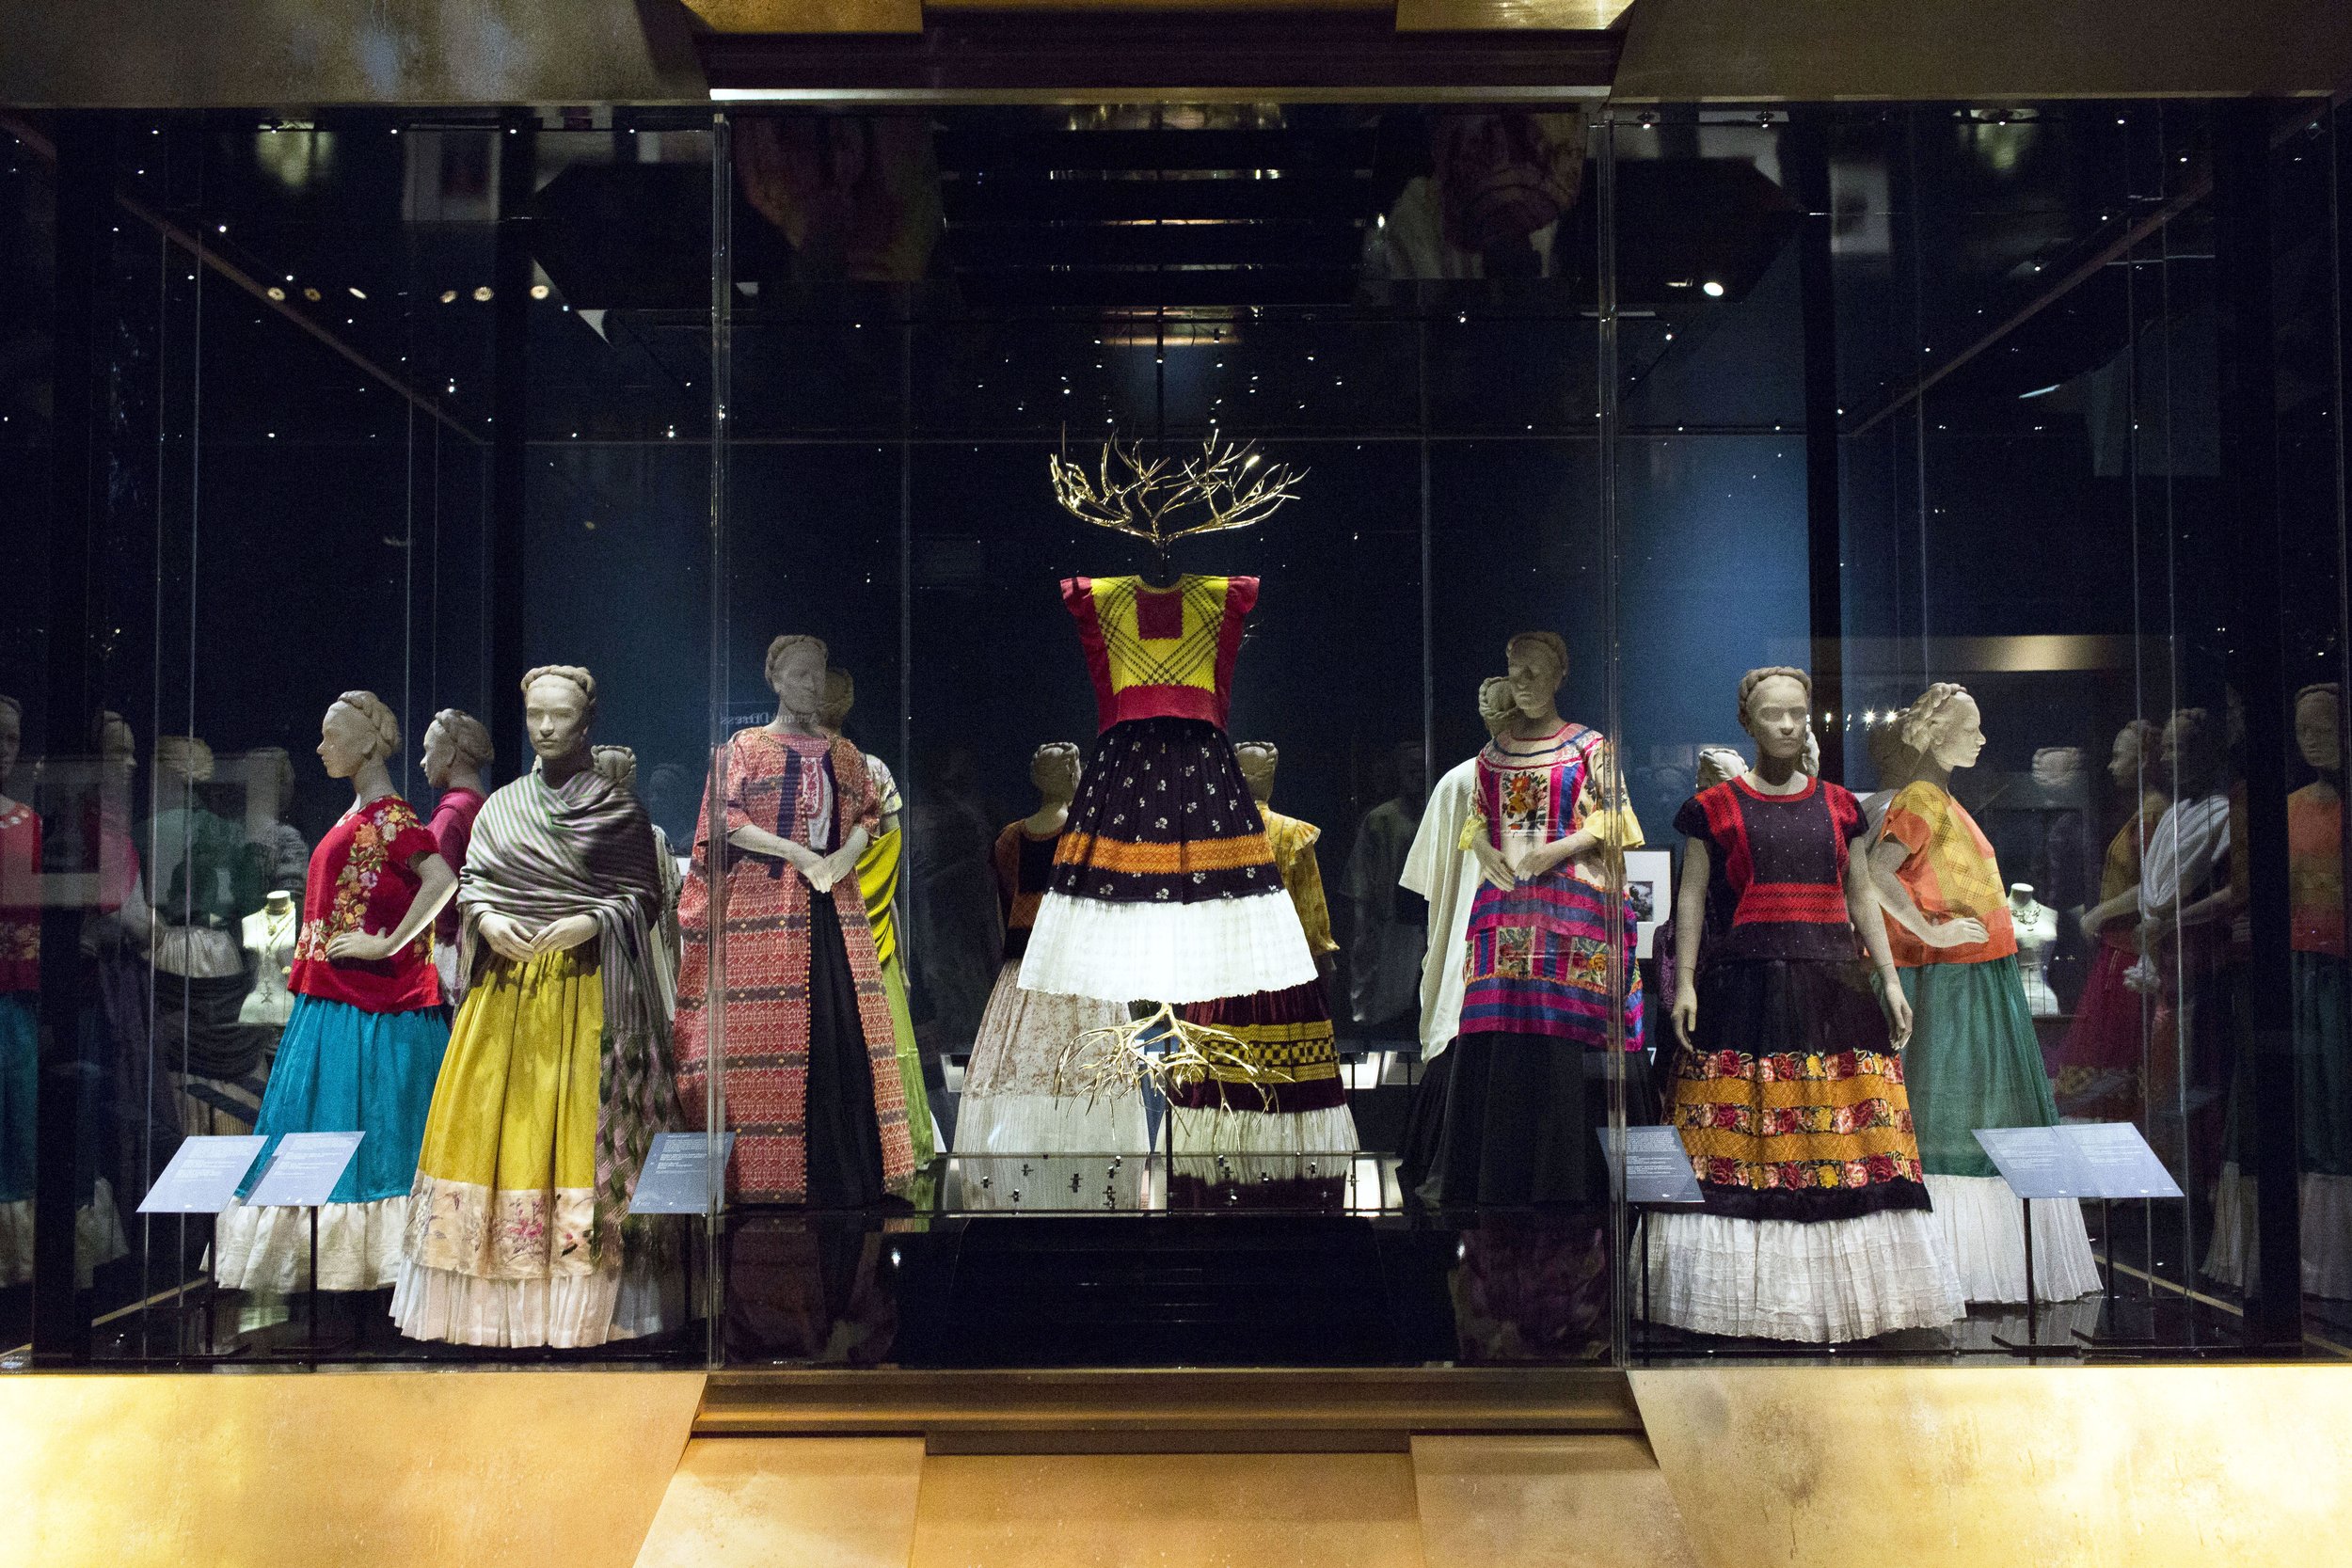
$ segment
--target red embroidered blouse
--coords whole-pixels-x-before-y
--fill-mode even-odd
[[[310,859],[302,920],[288,986],[295,993],[345,1003],[369,1012],[400,1012],[437,1006],[442,1001],[432,962],[429,929],[388,959],[340,963],[327,958],[326,946],[334,937],[352,930],[383,935],[398,927],[421,886],[414,863],[421,856],[437,852],[437,842],[405,799],[389,794],[346,814],[323,839]]]

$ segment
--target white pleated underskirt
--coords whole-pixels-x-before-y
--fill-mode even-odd
[[[2303,1289],[2309,1294],[2334,1299],[2352,1299],[2352,1177],[2307,1172],[2301,1181],[2301,1244]]]
[[[493,1279],[421,1265],[404,1259],[394,1289],[390,1312],[400,1332],[410,1338],[477,1346],[588,1348],[630,1336],[615,1322],[622,1274],[616,1266],[585,1274],[563,1274],[518,1279]]]
[[[1171,1108],[1175,1156],[1232,1154],[1291,1155],[1333,1155],[1340,1169],[1359,1148],[1359,1134],[1347,1104],[1294,1113],[1210,1108]]]
[[[2201,1273],[2232,1289],[2243,1289],[2248,1279],[2259,1274],[2260,1253],[2256,1210],[2258,1182],[2244,1174],[2236,1162],[2225,1162],[2220,1170],[2214,1195],[2212,1231]]]
[[[2002,1179],[1928,1174],[1925,1178],[1935,1215],[1940,1222],[1968,1302],[2022,1303],[2026,1299],[2022,1205]],[[2034,1292],[2041,1301],[2069,1301],[2103,1288],[2078,1201],[2071,1198],[2034,1201]]]
[[[1317,972],[1294,905],[1279,886],[1269,893],[1193,903],[1108,903],[1049,892],[1041,901],[1020,972],[1021,988],[1122,1003],[1133,997],[1180,1005],[1282,990],[1316,979]]]
[[[92,1288],[95,1266],[124,1256],[129,1249],[108,1180],[102,1177],[95,1179],[92,1201],[75,1211],[74,1288],[84,1291]],[[0,1286],[24,1284],[32,1280],[34,1266],[34,1200],[29,1197],[0,1204]]]
[[[222,1289],[286,1292],[309,1289],[310,1232],[310,1210],[291,1207],[255,1208],[234,1199],[217,1217],[215,1282]],[[322,1205],[318,1212],[318,1256],[321,1289],[341,1291],[369,1291],[395,1284],[398,1277],[409,1207],[407,1195],[371,1202]]]
[[[959,1101],[952,1152],[958,1156],[994,1156],[1054,1153],[1137,1155],[1150,1152],[1151,1142],[1140,1092],[1101,1096],[1009,1093],[977,1096],[967,1091]]]
[[[1943,1232],[1933,1214],[1915,1208],[1818,1222],[1740,1219],[1692,1211],[1650,1213],[1647,1218],[1649,1315],[1652,1321],[1711,1335],[1816,1343],[1848,1342],[1904,1329],[1939,1326],[1965,1315],[1965,1299]]]

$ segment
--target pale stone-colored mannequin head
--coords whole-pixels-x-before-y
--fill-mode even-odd
[[[1508,676],[1492,676],[1482,682],[1477,695],[1481,720],[1490,737],[1498,738],[1507,731],[1517,711],[1514,684]]]
[[[587,741],[596,708],[596,685],[593,675],[582,667],[552,665],[534,668],[520,682],[524,697],[526,731],[534,754],[543,765],[586,762]]]
[[[167,791],[211,781],[215,770],[215,758],[209,745],[200,738],[190,736],[160,736],[155,742],[153,760],[159,788]]]
[[[591,748],[594,768],[601,775],[618,785],[634,793],[637,775],[637,759],[632,748],[619,744],[598,744]]]
[[[13,697],[0,695],[0,786],[5,786],[17,763],[22,748],[22,705]]]
[[[824,707],[828,650],[823,641],[812,636],[787,633],[772,640],[765,659],[765,678],[778,699],[778,717],[814,728]]]
[[[451,707],[437,711],[423,736],[421,767],[425,782],[436,789],[446,788],[453,779],[472,775],[478,784],[479,770],[493,760],[493,748],[486,727],[465,711]]]
[[[1240,769],[1253,800],[1263,804],[1270,801],[1279,760],[1279,749],[1272,742],[1254,740],[1237,743],[1235,751]]]
[[[1809,676],[1802,670],[1782,666],[1755,669],[1743,675],[1738,695],[1740,725],[1757,744],[1760,768],[1766,761],[1801,766],[1811,736],[1811,689]]]
[[[2182,798],[2201,797],[2217,792],[2221,784],[2225,753],[2222,739],[2208,709],[2201,707],[2185,707],[2176,710],[2166,721],[2159,749],[2164,770]]]
[[[1515,634],[1506,644],[1507,672],[1521,725],[1557,725],[1556,696],[1569,668],[1565,641],[1549,630]]]
[[[1047,807],[1065,805],[1073,798],[1081,777],[1082,762],[1080,749],[1069,740],[1042,743],[1033,753],[1030,766],[1030,778]]]
[[[1745,756],[1738,748],[1727,745],[1707,745],[1699,748],[1694,783],[1694,793],[1726,782],[1744,773],[1748,766]]]
[[[2161,730],[2148,720],[2135,718],[2122,727],[2115,737],[2107,767],[2108,777],[2118,788],[2134,789],[2140,784],[2143,768],[2152,771],[2161,768]]]
[[[2085,758],[2081,748],[2069,746],[2041,748],[2035,752],[2030,766],[2031,776],[2036,784],[2047,790],[2060,790],[2072,786],[2082,775]]]
[[[830,736],[839,736],[855,701],[855,681],[847,670],[829,665],[825,672],[821,701],[817,719],[818,726]]]
[[[1918,774],[1923,777],[1933,771],[1949,772],[1975,765],[1986,743],[1978,705],[1972,695],[1956,683],[1937,683],[1930,687],[1902,716],[1899,728],[1904,746],[1918,761]]]
[[[2294,711],[2296,741],[2303,762],[2317,770],[2331,772],[2341,768],[2342,752],[2340,710],[2341,691],[2338,684],[2331,682],[2307,686],[2297,692]]]
[[[378,697],[365,689],[342,692],[323,716],[317,753],[330,778],[354,779],[371,765],[380,765],[399,748],[400,733],[397,719]]]

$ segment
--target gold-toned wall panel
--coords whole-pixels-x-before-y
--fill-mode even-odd
[[[1468,30],[1600,30],[1612,26],[1629,8],[1634,0],[1395,0],[1396,26],[1400,32]]]
[[[1423,1568],[1410,1458],[1404,1454],[1285,1454],[930,1457],[926,1463],[911,1568]]]
[[[8,1500],[9,1525],[0,1532],[0,1564],[46,1568],[171,1568],[229,1563],[240,1568],[629,1568],[682,1452],[705,1380],[700,1373],[453,1371],[247,1375],[12,1375],[0,1380],[0,1491]]]
[[[1825,1368],[1682,1369],[1634,1371],[1632,1384],[1663,1473],[1707,1568],[1847,1568],[1861,1560],[1926,1568],[2041,1562],[2088,1568],[2307,1568],[2352,1555],[2352,1366],[2146,1368]]]
[[[1700,1568],[1655,1456],[1641,1437],[1616,1434],[1565,1434],[1549,1436],[1416,1436],[1412,1449],[1425,1568]]]
[[[923,0],[682,0],[703,24],[717,32],[755,34],[920,33],[923,25]]]
[[[924,1457],[921,1438],[700,1438],[690,1443],[636,1560],[638,1568],[906,1568],[912,1547]]]

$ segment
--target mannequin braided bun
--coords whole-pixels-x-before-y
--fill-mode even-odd
[[[400,748],[401,735],[398,720],[386,704],[373,692],[365,690],[349,690],[339,695],[335,705],[350,708],[367,721],[374,734],[369,756],[370,761],[380,761]]]
[[[492,742],[486,727],[471,715],[453,706],[436,712],[433,722],[439,725],[452,747],[453,754],[459,761],[478,768],[494,760]]]
[[[1047,760],[1067,756],[1075,760],[1081,756],[1081,748],[1075,743],[1065,739],[1042,743],[1036,748],[1031,760],[1033,767]]]
[[[2341,700],[2341,689],[2338,682],[2321,682],[2304,686],[2296,693],[2295,705],[2298,706],[2306,700],[2323,699],[2333,705]],[[9,699],[0,698],[0,702],[6,702]]]
[[[1744,773],[1748,766],[1745,756],[1738,747],[1725,744],[1709,744],[1699,748],[1693,790],[1701,790],[1724,783]]]
[[[821,639],[806,634],[783,634],[773,639],[768,648],[764,663],[764,674],[768,685],[773,689],[777,682],[779,670],[786,657],[796,649],[804,646],[812,647],[820,662],[829,660],[829,648]]]
[[[592,765],[597,773],[616,784],[633,789],[637,768],[637,760],[632,748],[623,744],[598,744],[591,748]]]
[[[0,693],[0,709],[4,709],[21,723],[23,716],[23,705],[16,698]]]
[[[1796,681],[1804,689],[1809,705],[1812,696],[1812,688],[1809,673],[1802,669],[1786,666],[1771,666],[1753,669],[1744,673],[1739,685],[1737,712],[1743,728],[1748,717],[1750,702],[1756,689],[1768,678],[1784,677]]]
[[[526,673],[519,685],[526,697],[532,686],[543,678],[558,678],[571,683],[580,690],[587,708],[592,714],[596,705],[596,686],[593,674],[583,667],[551,664],[536,667]]]
[[[1957,683],[1939,682],[1931,685],[1899,718],[1899,733],[1903,747],[1915,756],[1925,756],[1931,749],[1953,705],[1969,695],[1965,688]]]
[[[1548,630],[1516,633],[1507,641],[1505,650],[1506,660],[1526,651],[1540,650],[1544,657],[1549,660],[1555,674],[1564,680],[1568,668],[1568,656],[1564,638]]]
[[[847,670],[834,666],[828,666],[825,674],[822,696],[817,721],[821,727],[833,730],[840,729],[853,706],[855,699],[855,686],[853,678]]]
[[[215,769],[215,758],[209,745],[200,738],[189,736],[162,736],[157,738],[154,748],[154,763],[158,769],[178,773],[194,783],[205,783],[212,779]]]

